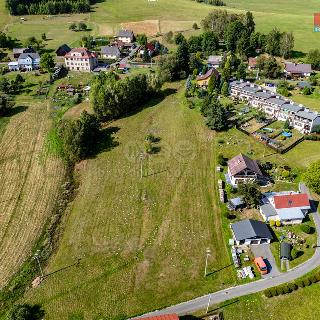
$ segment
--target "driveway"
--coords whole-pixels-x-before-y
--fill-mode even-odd
[[[262,278],[266,279],[267,278],[271,278],[279,275],[281,273],[280,272],[277,267],[275,259],[271,251],[270,244],[263,244],[259,245],[254,245],[250,246],[250,248],[256,258],[257,257],[262,256],[264,259],[267,265],[268,269],[268,274],[264,275],[262,275]]]

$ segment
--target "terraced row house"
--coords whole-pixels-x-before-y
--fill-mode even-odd
[[[304,134],[312,133],[316,126],[320,125],[320,114],[312,111],[300,104],[297,104],[288,99],[259,86],[249,82],[245,82],[240,80],[241,81],[234,81],[230,83],[230,94],[232,98],[236,98],[241,101],[245,101],[250,104],[250,105],[263,111],[270,117],[282,121],[288,120],[291,126],[295,129]]]

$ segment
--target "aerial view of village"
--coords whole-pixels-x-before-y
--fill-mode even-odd
[[[0,320],[253,320],[319,320],[320,316],[320,9],[318,1],[260,0],[0,0],[0,196]]]

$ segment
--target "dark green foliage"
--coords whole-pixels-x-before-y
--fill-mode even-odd
[[[184,71],[188,76],[189,72],[189,51],[187,42],[184,39],[179,45],[177,49],[176,56],[177,62],[177,66],[179,71]]]
[[[208,32],[204,32],[202,36],[202,50],[207,56],[213,54],[219,47],[219,40],[217,36],[214,32],[210,31],[206,31]]]
[[[212,96],[207,98],[207,101],[203,103],[206,104],[206,111],[202,110],[206,116],[206,125],[212,130],[221,131],[225,129],[226,127],[227,121],[227,117],[226,110],[222,104],[220,102],[215,96]]]
[[[301,228],[301,229],[304,233],[309,234],[312,232],[312,228],[307,224],[302,224],[300,228]]]
[[[33,306],[28,304],[17,304],[19,305],[14,305],[8,313],[7,316],[7,320],[36,320],[41,319],[43,318],[45,313],[44,312],[41,308],[41,307],[37,305]]]
[[[225,159],[222,154],[219,154],[217,158],[217,160],[218,164],[222,166],[226,166],[227,164],[226,160]]]
[[[291,256],[292,260],[296,259],[298,257],[299,253],[299,252],[294,246],[291,251]]]
[[[306,85],[305,89],[304,87],[302,93],[305,95],[311,95],[312,93],[312,88],[311,87],[307,87]]]
[[[282,35],[279,29],[275,28],[267,35],[265,51],[271,55],[275,56],[279,56],[280,54],[280,46]]]
[[[300,279],[298,280],[296,280],[296,285],[300,288],[306,287],[305,286],[304,281]]]
[[[239,66],[238,65],[237,74],[236,76],[238,80],[243,79],[245,80],[246,78],[246,73],[247,67],[245,63],[241,62]]]
[[[237,43],[240,38],[241,37],[244,30],[244,26],[241,21],[238,21],[238,20],[229,24],[225,32],[224,37],[227,50],[230,51],[235,52],[235,51],[237,47]]]
[[[284,122],[284,124],[283,128],[286,129],[290,129],[290,123],[288,119]]]
[[[282,71],[281,72],[281,67],[275,58],[276,57],[270,56],[272,57],[259,56],[257,60],[257,67],[264,73],[266,77],[271,78],[278,78]]]
[[[310,165],[303,175],[303,179],[312,190],[317,193],[320,194],[320,161],[319,161]]]
[[[67,120],[62,120],[59,126],[58,133],[62,141],[65,159],[70,163],[74,163],[85,158],[90,155],[93,150],[93,147],[96,143],[99,133],[100,129],[100,125],[98,120],[96,116],[88,113],[85,110],[81,115],[80,119],[75,121]]]
[[[188,45],[189,51],[190,53],[194,53],[202,51],[202,35],[198,36],[191,36],[188,40]]]
[[[315,70],[319,70],[320,68],[320,50],[318,49],[313,49],[315,50],[310,50],[306,58],[306,62],[311,64],[313,69]]]
[[[4,32],[0,32],[0,48],[12,48],[12,47],[14,43],[14,41],[12,41],[11,37],[6,35]]]
[[[221,0],[192,0],[197,2],[200,3],[205,3],[209,5],[216,6],[225,6],[226,4]]]
[[[0,95],[0,116],[6,115],[11,108],[12,108],[14,104],[9,100],[8,96],[1,94]]]
[[[249,182],[247,183],[243,183],[239,184],[238,190],[239,194],[243,196],[243,199],[245,203],[248,207],[256,207],[259,205],[261,197],[261,192],[259,186],[254,182]]]
[[[271,289],[265,289],[267,290],[263,290],[265,291],[263,292],[266,297],[269,298],[273,297],[273,291],[272,293]]]
[[[221,88],[221,94],[226,97],[229,95],[229,85],[227,81],[224,81]]]
[[[139,45],[144,46],[147,44],[147,36],[144,34],[138,34],[136,37],[136,39]]]
[[[298,289],[298,285],[294,283],[289,283],[288,286],[291,291],[291,292],[297,290]]]
[[[99,74],[99,76],[95,77],[92,83],[91,94],[91,101],[94,110],[99,118],[114,119],[132,112],[136,110],[144,102],[158,94],[161,88],[161,82],[157,73],[149,73],[147,74],[140,74],[125,78],[125,79],[117,81],[115,75],[111,74]]]
[[[309,278],[307,278],[303,280],[304,286],[306,287],[311,285],[312,283]]]
[[[179,33],[175,35],[174,40],[176,45],[182,44],[181,43],[186,41],[186,40],[182,33],[179,32]]]
[[[78,25],[78,29],[79,31],[83,31],[87,30],[87,25],[83,22],[79,22]]]
[[[40,63],[40,65],[41,69],[46,71],[50,73],[53,71],[55,64],[53,56],[49,53],[44,53],[41,58]]]
[[[50,1],[42,0],[6,0],[6,5],[11,15],[20,15],[33,14],[35,15],[40,14],[44,14],[53,15],[63,13],[84,13],[90,11],[90,0],[48,0]]]

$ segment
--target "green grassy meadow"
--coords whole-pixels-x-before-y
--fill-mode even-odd
[[[46,272],[50,274],[39,288],[29,291],[26,296],[27,301],[42,304],[47,313],[46,319],[66,319],[80,313],[86,319],[93,319],[99,316],[113,319],[130,316],[185,300],[235,283],[235,275],[229,267],[206,278],[203,277],[206,247],[212,248],[212,255],[209,260],[209,270],[214,271],[230,265],[215,188],[215,171],[214,134],[205,127],[199,113],[180,104],[181,90],[172,93],[181,84],[177,83],[166,90],[168,94],[163,101],[159,101],[140,112],[127,118],[113,122],[110,126],[115,132],[114,137],[118,145],[111,150],[102,152],[92,159],[83,162],[77,165],[80,185],[78,194],[66,218],[63,236],[58,250],[51,260]],[[159,152],[142,161],[144,178],[140,178],[140,167],[139,154],[144,148],[144,138],[148,132],[152,132],[162,140],[157,145]],[[79,265],[68,267],[79,260]]]

